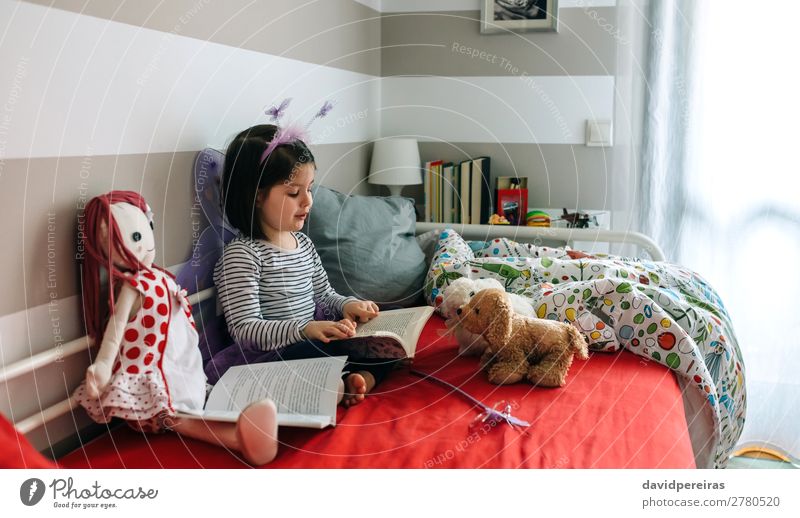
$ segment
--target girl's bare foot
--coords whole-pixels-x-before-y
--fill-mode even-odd
[[[340,378],[338,383],[337,390],[338,390],[337,397],[337,403],[342,404],[344,395],[345,388],[344,381]]]
[[[366,394],[370,392],[375,386],[375,380],[371,373],[364,370],[348,375],[345,381],[345,392],[342,401],[343,406],[348,407],[359,403],[363,401]]]

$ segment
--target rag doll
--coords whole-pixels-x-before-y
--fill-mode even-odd
[[[236,423],[199,419],[179,414],[180,410],[197,413],[203,409],[206,395],[206,379],[198,346],[198,335],[186,295],[170,273],[154,264],[155,250],[152,215],[143,198],[137,193],[129,191],[113,191],[93,199],[86,205],[81,243],[86,255],[82,264],[83,310],[88,336],[99,348],[93,364],[88,367],[84,381],[76,390],[73,396],[95,422],[106,423],[113,417],[120,417],[136,430],[158,433],[171,430],[183,435],[239,451],[250,464],[258,465],[270,462],[277,454],[277,421],[275,404],[267,399],[253,403],[243,410]],[[107,305],[101,295],[101,269],[107,273]]]

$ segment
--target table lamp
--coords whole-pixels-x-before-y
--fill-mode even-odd
[[[417,140],[413,138],[386,138],[374,142],[368,183],[378,185],[384,185],[389,188],[390,196],[400,196],[403,186],[421,184],[422,182],[420,163],[420,158]]]

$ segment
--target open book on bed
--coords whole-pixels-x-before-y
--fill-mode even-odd
[[[363,357],[369,358],[410,359],[414,357],[421,332],[435,309],[430,306],[421,306],[409,308],[381,311],[378,316],[365,323],[358,324],[355,336],[345,340],[352,351]]]
[[[178,414],[183,417],[198,418],[219,421],[236,422],[242,410],[251,403],[266,398],[272,399],[278,410],[278,425],[311,428],[324,428],[328,426],[335,426],[339,384],[346,360],[345,356],[270,362],[230,367],[216,384],[208,397],[204,410],[179,410]]]

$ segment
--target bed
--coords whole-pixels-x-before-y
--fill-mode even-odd
[[[487,383],[474,358],[459,358],[454,338],[446,332],[442,317],[435,313],[423,330],[413,368],[456,385],[488,405],[511,404],[515,416],[532,422],[524,432],[504,424],[492,427],[474,420],[480,412],[464,397],[405,368],[398,369],[365,402],[349,410],[339,409],[336,427],[321,431],[281,428],[279,457],[266,468],[479,468],[672,468],[723,467],[743,424],[744,394],[723,402],[701,393],[704,387],[712,397],[723,393],[710,380],[708,371],[696,381],[677,371],[673,363],[620,343],[595,339],[589,361],[573,363],[566,386],[560,389],[535,388],[525,384],[496,386]],[[52,394],[35,402],[9,397],[10,411],[4,411],[37,448],[56,458],[59,466],[70,468],[226,468],[247,466],[233,452],[171,434],[143,435],[123,426],[93,427],[95,438],[87,441],[82,431],[88,421],[80,408],[65,396],[78,384],[88,361],[86,337],[61,345],[57,351],[47,349],[21,358],[0,370],[0,384],[9,393],[21,394],[32,376],[38,394],[43,386],[42,375],[57,364],[66,387],[49,387]],[[533,250],[548,250],[557,255],[535,258],[537,268],[557,260],[568,248],[544,248],[541,243],[578,241],[628,243],[655,260],[641,264],[662,265],[663,254],[649,238],[640,234],[603,231],[499,226],[459,225],[455,230],[420,222],[414,231],[435,235],[436,245],[426,276],[425,297],[435,308],[438,293],[461,266],[478,267],[475,251],[499,240],[522,255]],[[209,358],[209,343],[224,339],[224,324],[217,318],[214,292],[209,275],[190,290],[205,358]],[[211,225],[199,240],[192,260],[208,273],[230,231],[213,211],[218,205],[213,195],[200,197]],[[738,350],[732,337],[721,356],[736,364]],[[743,372],[737,378],[725,377],[724,389],[741,382]],[[208,168],[201,170],[204,185],[213,185]],[[543,318],[570,319],[547,311]],[[735,405],[736,416],[720,414]],[[535,297],[553,296],[553,291],[535,293]],[[508,290],[524,293],[526,289],[508,285]],[[202,165],[208,149],[200,154],[197,163]],[[207,160],[219,173],[221,163]],[[57,448],[51,448],[54,441],[64,437]],[[463,244],[452,247],[456,236]],[[596,262],[613,259],[592,257]]]
[[[475,421],[480,412],[469,401],[450,390],[400,368],[365,402],[351,410],[339,409],[337,427],[321,431],[282,428],[280,432],[281,448],[277,459],[265,468],[637,468],[695,468],[696,464],[680,384],[668,368],[625,351],[616,354],[594,353],[589,361],[574,363],[564,389],[542,389],[523,384],[497,387],[486,382],[474,358],[458,357],[456,341],[445,330],[444,319],[435,314],[423,330],[413,368],[454,384],[491,406],[502,401],[511,404],[515,415],[532,423],[524,433],[505,424],[491,426]],[[247,466],[235,453],[173,434],[154,435],[142,434],[123,425],[109,427],[108,432],[56,460],[64,468],[230,468]],[[208,291],[195,295],[195,312],[201,312],[213,301]]]
[[[491,405],[503,399],[512,405],[514,414],[533,423],[525,434],[507,425],[471,425],[478,412],[470,402],[445,388],[398,368],[385,383],[363,403],[349,410],[339,408],[337,427],[321,431],[281,428],[279,456],[268,468],[694,468],[695,462],[678,384],[667,368],[646,362],[627,352],[616,355],[598,354],[589,361],[574,364],[567,385],[561,389],[539,389],[523,384],[499,387],[488,384],[477,369],[475,358],[457,358],[457,345],[450,336],[440,336],[445,327],[442,318],[434,314],[423,331],[414,368],[453,383]],[[60,466],[72,468],[231,468],[247,466],[234,453],[201,442],[184,439],[174,434],[144,435],[122,425],[59,460]]]

